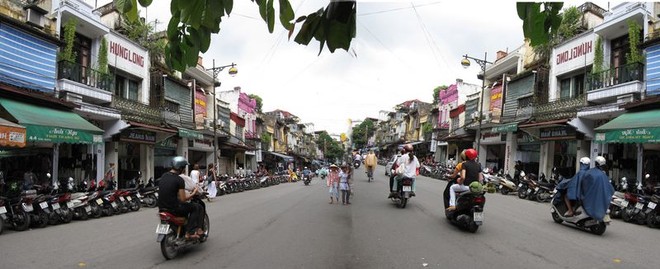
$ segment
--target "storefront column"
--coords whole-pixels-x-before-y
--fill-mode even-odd
[[[512,132],[508,132],[507,134],[505,150],[505,160],[503,169],[504,169],[505,173],[509,173],[512,174],[515,170],[515,164],[518,159],[517,149],[518,145],[517,135]]]
[[[607,144],[596,143],[596,142],[592,140],[591,143],[590,157],[591,161],[590,167],[594,167],[595,158],[600,155],[603,151],[603,147]]]
[[[643,175],[643,151],[644,153],[643,145],[639,143],[635,144],[637,148],[637,152],[636,156],[637,158],[636,177],[641,180],[645,183]]]
[[[140,152],[141,156],[140,163],[140,170],[143,174],[142,175],[142,179],[145,183],[149,178],[154,177],[154,168],[155,164],[154,159],[154,145],[142,144],[140,146]]]
[[[539,171],[536,171],[536,174],[539,175],[543,172],[546,171],[551,171],[553,165],[554,147],[554,141],[547,141],[541,143],[540,150]]]
[[[481,165],[482,168],[485,168],[486,166],[487,152],[487,145],[481,143],[479,149],[477,149],[478,153],[478,160]]]
[[[95,179],[99,179],[103,178],[106,165],[105,160],[105,143],[101,143],[103,144],[94,144],[93,147],[94,152],[92,153],[96,155],[97,162],[96,160],[96,172]]]
[[[55,185],[58,181],[59,165],[59,145],[61,144],[56,143],[54,144],[53,145],[53,155],[52,161],[53,159],[52,166],[52,176],[51,180],[52,180],[51,184]]]
[[[110,163],[114,163],[115,165],[115,175],[119,174],[118,173],[119,165],[118,154],[119,146],[119,142],[109,142],[105,144],[107,149],[109,149],[105,151],[105,156],[104,165],[99,169],[103,174],[102,176],[96,179],[97,183],[104,178],[105,173],[108,168]]]
[[[178,143],[176,152],[177,156],[183,156],[190,163],[188,152],[189,150],[188,138],[181,138]],[[189,175],[189,169],[192,169],[192,167],[186,167],[185,171],[184,171],[186,175]]]
[[[591,151],[591,145],[590,141],[584,140],[578,140],[577,143],[576,157],[575,164],[576,169],[575,173],[579,172],[580,166],[580,159],[583,157],[589,156]]]

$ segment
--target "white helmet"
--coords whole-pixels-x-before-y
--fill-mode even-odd
[[[580,160],[581,165],[582,164],[589,165],[591,161],[590,158],[586,157],[582,157]]]
[[[606,160],[605,158],[601,156],[597,156],[595,159],[595,162],[597,166],[604,166],[606,164]]]

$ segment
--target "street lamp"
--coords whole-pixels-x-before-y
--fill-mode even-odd
[[[216,67],[215,64],[215,60],[213,60],[213,67],[206,70],[213,72],[213,103],[213,126],[214,138],[213,142],[214,150],[214,161],[213,161],[215,169],[218,169],[218,158],[217,153],[218,155],[217,128],[217,104],[216,87],[218,87],[222,84],[216,80],[220,72],[224,70],[225,68],[230,67],[228,72],[232,77],[236,75],[238,71],[234,63],[227,65]]]
[[[481,80],[482,78],[482,87],[480,96],[480,100],[478,122],[478,127],[476,136],[477,142],[477,151],[480,152],[481,130],[483,114],[483,97],[485,89],[486,69],[486,64],[494,64],[487,61],[487,52],[485,52],[483,60],[471,57],[466,54],[462,57],[464,57],[461,61],[462,66],[467,69],[470,65],[470,59],[474,60],[481,67],[482,75]]]

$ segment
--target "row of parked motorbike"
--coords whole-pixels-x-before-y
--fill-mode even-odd
[[[74,220],[84,220],[141,210],[140,207],[157,207],[158,191],[157,183],[151,178],[145,183],[134,184],[141,181],[139,173],[137,178],[129,181],[129,185],[134,187],[123,189],[115,189],[114,183],[108,184],[98,184],[93,180],[80,182],[76,185],[74,178],[69,178],[67,182],[61,182],[52,187],[43,187],[37,184],[24,191],[18,182],[11,183],[7,192],[0,196],[0,235],[6,227],[19,231],[24,231],[31,227],[38,228],[70,222]],[[217,183],[217,196],[261,188],[288,182],[294,182],[298,179],[290,179],[287,173],[283,172],[268,176],[254,176],[234,177],[222,176]]]

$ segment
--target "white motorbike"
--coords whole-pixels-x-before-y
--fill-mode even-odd
[[[605,215],[603,221],[596,220],[585,213],[585,211],[581,205],[574,206],[573,212],[580,212],[580,214],[568,217],[564,215],[568,210],[564,202],[560,197],[561,197],[555,188],[555,193],[551,202],[551,213],[553,220],[557,223],[568,222],[584,230],[600,236],[605,232],[607,225],[609,225],[611,221],[609,213]]]

